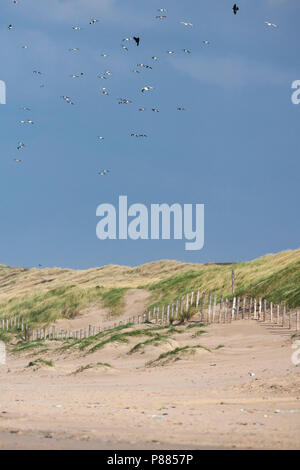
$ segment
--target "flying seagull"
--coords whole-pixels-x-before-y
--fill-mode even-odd
[[[23,161],[19,159],[14,158],[16,159],[13,160],[17,163],[21,163]]]
[[[180,21],[182,22],[179,22],[185,26],[193,26],[193,24],[189,22]]]
[[[100,176],[104,176],[111,171],[107,169],[105,169],[103,170],[98,173]]]
[[[124,98],[119,98],[119,99],[118,103],[121,104],[128,104],[132,103],[132,101],[128,99]]]
[[[137,46],[139,46],[140,40],[140,38],[138,37],[133,36],[133,40],[136,42]]]
[[[192,52],[188,49],[183,49],[183,52],[189,54]]]
[[[168,18],[164,15],[158,15],[157,14],[156,19],[163,20],[163,19]]]
[[[31,120],[26,120],[28,121],[22,120],[18,122],[22,123],[20,124],[26,124],[26,123],[30,124],[34,124],[35,123]]]
[[[69,104],[74,105],[74,104],[71,99],[70,97],[66,96],[61,96],[61,98],[67,102]]]
[[[20,150],[24,148],[25,146],[25,144],[24,143],[20,141],[19,143],[18,141],[18,144],[17,149]]]
[[[136,65],[139,67],[143,67],[148,69],[152,69],[152,67],[148,65],[141,63]]]
[[[270,27],[278,28],[279,26],[276,24],[274,24],[270,22],[266,21],[265,24]]]
[[[154,88],[151,86],[145,86],[140,90],[144,93],[145,91],[149,91]]]
[[[236,3],[233,5],[233,12],[235,16],[239,10],[239,8]]]
[[[97,19],[93,19],[95,18],[91,19],[90,23],[88,24],[93,25],[95,24],[100,21]]]

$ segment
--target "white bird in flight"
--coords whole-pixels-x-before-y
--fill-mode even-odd
[[[179,22],[185,26],[193,26],[193,24],[189,22],[180,21],[182,22]]]
[[[151,86],[145,86],[140,90],[144,93],[145,91],[149,91],[154,88]]]
[[[265,24],[270,27],[278,28],[280,27],[276,24],[266,21],[265,20]]]

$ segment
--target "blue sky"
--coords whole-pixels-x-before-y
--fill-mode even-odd
[[[240,10],[235,17],[232,12],[233,0],[142,1],[135,0],[22,0],[16,5],[10,0],[2,0],[0,8],[0,78],[7,84],[7,105],[0,105],[0,218],[0,263],[11,265],[85,268],[113,263],[135,265],[160,259],[174,259],[191,262],[230,261],[248,260],[266,253],[299,248],[300,223],[299,216],[299,141],[300,107],[291,103],[291,83],[300,78],[298,50],[300,3],[296,0],[240,0]],[[185,252],[183,241],[117,241],[101,241],[96,238],[96,207],[102,203],[117,203],[118,195],[128,195],[128,203],[205,203],[205,245],[201,251]],[[130,42],[128,53],[121,49],[122,39],[135,34],[141,37],[140,47]],[[167,19],[160,21],[155,19],[158,8],[168,8]],[[153,70],[142,69],[140,74],[132,73],[138,63],[153,65]],[[130,132],[146,132],[148,139],[130,138]],[[113,74],[105,81],[96,77],[109,69]],[[140,91],[145,84],[155,88],[144,97]],[[117,105],[120,97],[128,98],[134,102],[128,105]],[[62,95],[70,96],[76,105],[70,106],[61,99]],[[102,178],[96,173],[106,167],[112,171]],[[34,125],[19,125],[21,119],[33,119]],[[278,29],[266,27],[265,20],[278,24]],[[19,140],[27,145],[21,152],[16,149]],[[86,76],[76,79],[69,76],[85,71]],[[106,86],[110,96],[102,95],[100,88]],[[97,25],[88,25],[92,17],[99,19]],[[183,26],[180,21],[193,22],[192,28]],[[34,76],[33,70],[41,70],[42,76]],[[31,112],[23,112],[22,106],[30,106]],[[105,136],[105,141],[97,142],[97,135]],[[71,47],[79,47],[79,52],[68,52]],[[154,54],[160,58],[155,64],[151,59]],[[16,164],[13,158],[22,158],[22,164]],[[175,50],[174,56],[167,55],[166,50]],[[148,110],[142,113],[137,110],[144,105]],[[152,107],[159,107],[160,113],[151,112]],[[74,24],[82,27],[80,31],[73,31]],[[191,49],[191,54],[182,53],[183,48]],[[185,112],[176,111],[178,106],[186,108]],[[108,53],[109,57],[103,58],[100,53]],[[210,40],[206,47],[202,40]]]

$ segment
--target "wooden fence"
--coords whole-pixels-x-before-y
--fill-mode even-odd
[[[33,328],[29,325],[24,323],[24,318],[17,316],[0,319],[0,329],[8,331],[21,332],[24,340],[28,341],[32,341],[40,339],[81,339],[89,337],[111,328],[129,323],[138,324],[146,323],[165,324],[170,324],[192,314],[194,320],[206,323],[230,323],[237,320],[255,320],[259,322],[274,324],[291,330],[300,331],[300,309],[291,309],[285,304],[274,304],[263,298],[235,297],[231,300],[225,297],[210,293],[201,293],[199,291],[189,293],[172,303],[167,305],[158,305],[153,307],[153,309],[140,315],[132,316],[122,321],[112,323],[103,327],[90,325],[86,328],[74,331],[59,329],[54,326],[43,328]]]

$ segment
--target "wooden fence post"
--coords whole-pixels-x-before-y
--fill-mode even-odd
[[[220,323],[221,321],[223,308],[224,300],[223,296],[221,296],[219,309],[219,313],[218,322]]]
[[[235,320],[236,306],[236,297],[234,297],[233,300],[232,307],[231,316],[231,320]]]
[[[273,323],[273,304],[274,303],[270,302],[270,322]]]
[[[198,308],[199,302],[200,292],[201,291],[197,290],[196,301],[196,308]]]
[[[207,294],[203,293],[202,298],[201,313],[201,319],[202,321],[204,317],[205,305],[205,299],[206,295]]]
[[[236,314],[236,319],[239,319],[240,305],[240,298],[238,295],[237,299]]]
[[[181,296],[180,303],[180,314],[182,315],[183,314],[183,310],[184,298],[185,297]]]
[[[212,319],[213,324],[215,320],[216,306],[217,297],[216,294],[214,294],[213,301],[212,317]]]
[[[283,328],[285,324],[286,314],[286,305],[284,305],[283,308],[282,323]]]
[[[225,306],[224,319],[224,323],[228,322],[227,321],[228,313],[228,298],[226,298],[225,301]]]
[[[243,297],[242,312],[242,319],[246,318],[245,317],[246,309],[246,297]]]
[[[185,311],[188,312],[189,306],[189,295],[187,292],[186,297],[186,302]]]

